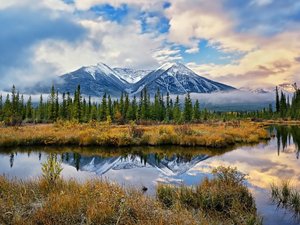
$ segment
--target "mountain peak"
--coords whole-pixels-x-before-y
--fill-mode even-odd
[[[91,75],[96,81],[96,74],[99,73],[106,75],[111,75],[113,74],[114,76],[114,72],[110,67],[103,63],[100,62],[95,65],[89,66],[84,67],[84,69],[87,73],[91,74]]]
[[[177,62],[169,62],[167,63],[166,63],[159,67],[157,70],[165,70],[165,71],[170,69],[173,68],[184,70],[191,70],[184,65],[184,64]]]

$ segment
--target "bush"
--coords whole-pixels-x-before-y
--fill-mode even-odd
[[[60,178],[60,175],[62,171],[62,167],[60,162],[57,161],[57,156],[53,154],[50,154],[48,157],[47,161],[44,163],[42,163],[42,175],[44,179],[48,185],[55,185]]]
[[[191,209],[204,213],[206,217],[214,218],[218,221],[224,222],[231,224],[261,224],[261,219],[257,216],[255,202],[253,197],[244,184],[245,179],[245,175],[239,172],[235,168],[219,167],[213,170],[214,178],[210,180],[211,179],[206,178],[197,186],[193,188],[183,186],[181,187],[174,187],[167,185],[160,185],[157,190],[157,198],[165,207],[170,208],[180,205],[182,208]]]

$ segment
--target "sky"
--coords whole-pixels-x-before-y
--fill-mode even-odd
[[[9,88],[13,83],[19,87],[32,86],[39,82],[48,82],[58,76],[75,70],[83,66],[92,65],[102,62],[112,67],[126,67],[138,69],[154,69],[167,62],[178,62],[183,63],[202,76],[237,87],[265,88],[270,87],[283,83],[300,82],[300,1],[291,0],[150,0],[19,0],[0,0],[0,70],[0,88]]]

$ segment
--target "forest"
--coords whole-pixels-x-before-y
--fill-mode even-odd
[[[7,94],[6,98],[0,94],[0,120],[6,125],[18,125],[23,122],[28,123],[51,123],[59,120],[66,121],[75,121],[83,123],[91,121],[105,121],[110,123],[123,124],[132,121],[139,123],[153,122],[168,123],[181,123],[200,122],[210,120],[221,120],[225,121],[233,119],[253,118],[268,119],[285,119],[300,120],[300,89],[296,90],[291,100],[288,95],[285,95],[281,90],[280,94],[276,86],[276,94],[275,107],[271,104],[267,107],[261,110],[254,111],[222,112],[211,111],[201,107],[201,103],[198,99],[193,101],[188,93],[182,102],[178,96],[173,100],[168,93],[165,97],[158,89],[154,96],[150,96],[146,88],[141,92],[139,97],[134,96],[132,99],[127,93],[123,93],[118,100],[105,93],[99,101],[92,101],[91,96],[86,97],[81,94],[80,84],[77,88],[72,94],[68,92],[60,95],[53,85],[47,99],[44,99],[42,94],[38,104],[32,102],[31,95],[25,103],[24,95],[21,95],[13,85],[11,94]]]

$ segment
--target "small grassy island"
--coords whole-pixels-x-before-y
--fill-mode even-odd
[[[91,123],[83,124],[68,122],[57,122],[53,124],[30,125],[17,127],[0,127],[0,147],[19,146],[30,146],[39,145],[43,146],[52,145],[103,146],[130,146],[151,145],[149,146],[164,145],[197,146],[210,147],[224,147],[240,143],[246,144],[251,143],[256,143],[261,140],[269,138],[268,133],[264,127],[256,123],[246,122],[231,122],[225,123],[221,122],[201,124],[169,125],[137,125],[133,124],[127,125],[112,125],[105,123],[89,122]]]

